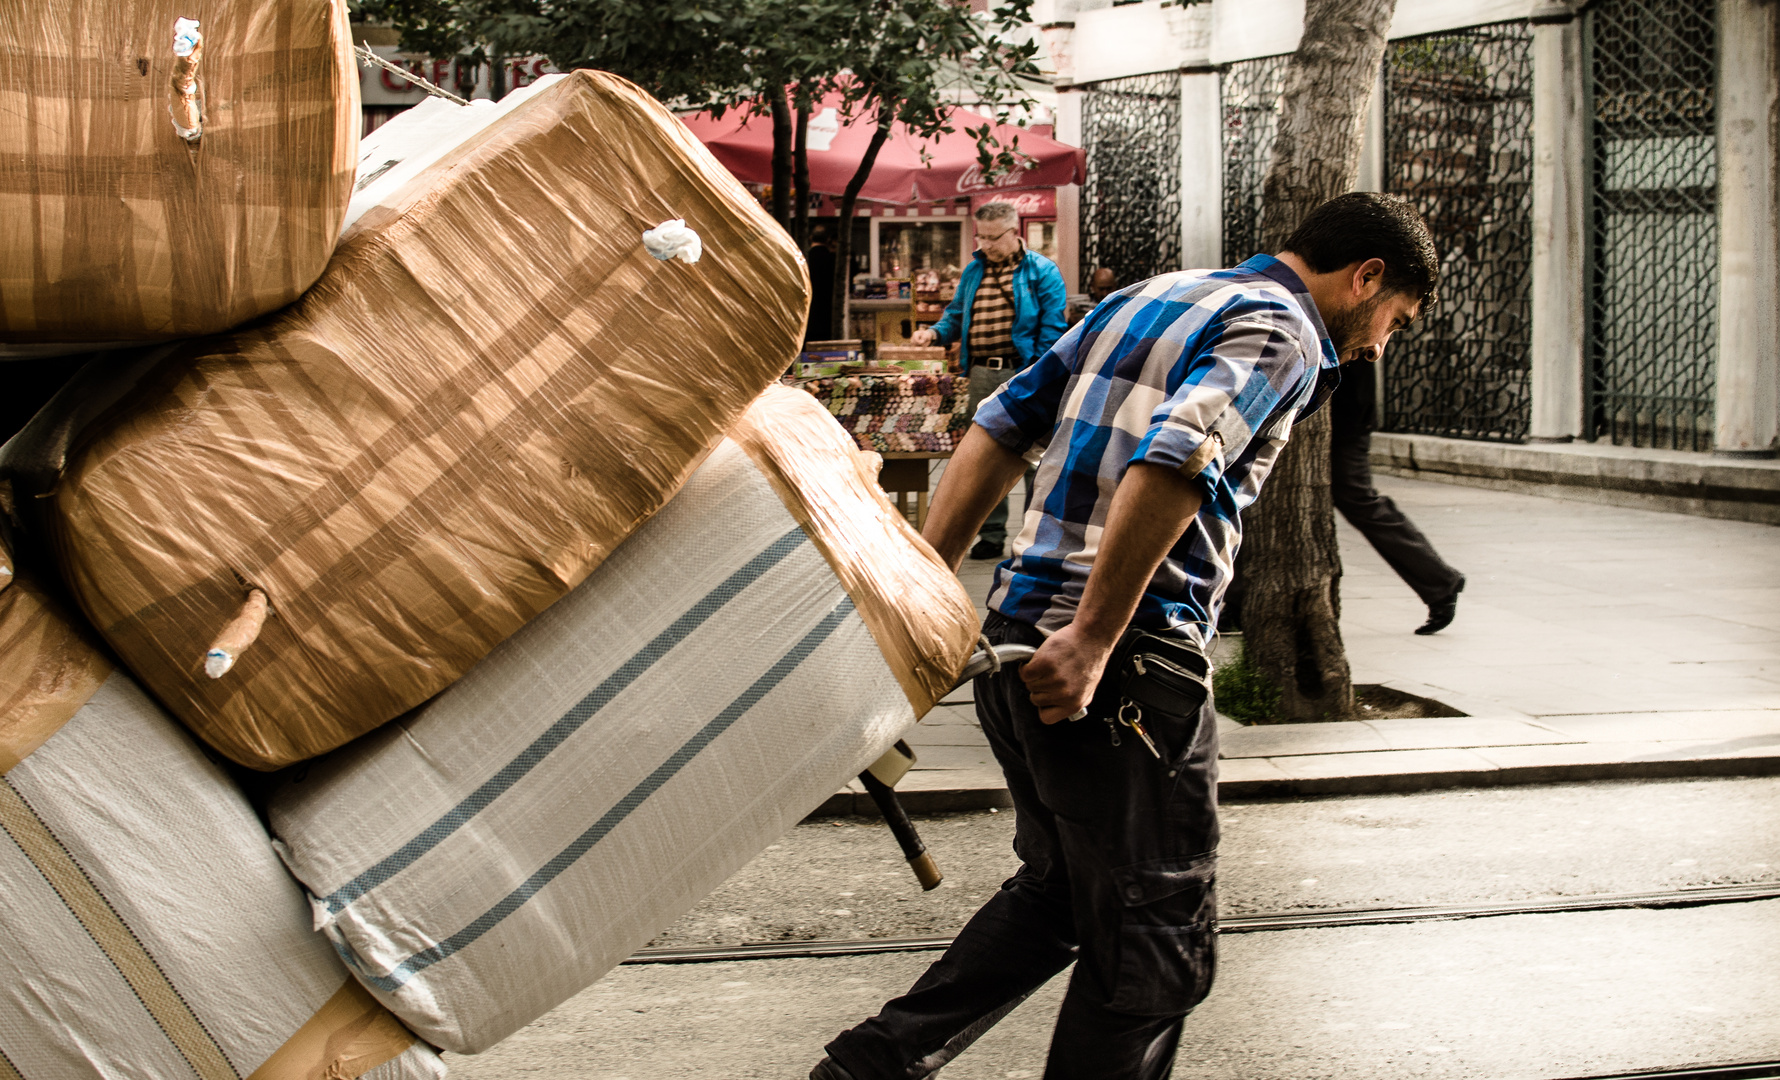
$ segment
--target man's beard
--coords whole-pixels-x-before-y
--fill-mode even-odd
[[[1375,311],[1388,295],[1382,290],[1370,299],[1361,302],[1327,320],[1326,325],[1339,360],[1343,358],[1360,345],[1360,339],[1368,332]]]

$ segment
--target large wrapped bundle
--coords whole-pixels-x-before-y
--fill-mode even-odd
[[[71,437],[47,516],[66,580],[98,629],[161,702],[220,752],[250,767],[272,769],[336,747],[431,697],[578,583],[686,480],[699,460],[796,352],[809,286],[799,255],[784,233],[662,105],[615,76],[579,71],[537,94],[425,170],[352,226],[325,276],[292,308],[246,330],[110,361],[132,388],[70,386],[50,411],[105,397],[117,402]],[[644,248],[642,232],[677,217],[703,237],[702,261],[659,261]]]
[[[308,766],[271,797],[272,828],[288,864],[310,892],[317,921],[373,993],[430,1042],[466,1054],[483,1050],[597,979],[874,760],[950,686],[976,639],[974,607],[955,579],[887,503],[845,435],[809,396],[782,387],[765,396],[671,502],[586,581],[412,716]]]
[[[164,0],[33,0],[5,4],[0,16],[0,256],[0,355],[32,352],[32,343],[149,341],[219,332],[295,300],[322,272],[334,247],[353,184],[359,117],[358,84],[344,0],[210,0],[202,5]]]
[[[0,837],[0,1076],[37,1080],[104,1078],[253,1080],[427,1080],[445,1075],[438,1058],[346,974],[326,940],[311,932],[301,892],[278,861],[259,819],[222,770],[27,580],[21,579],[0,590]]]

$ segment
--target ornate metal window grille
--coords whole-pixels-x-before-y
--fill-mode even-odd
[[[1491,25],[1392,42],[1385,55],[1385,187],[1410,199],[1425,216],[1441,259],[1440,301],[1409,329],[1396,335],[1384,358],[1382,427],[1387,430],[1476,439],[1519,441],[1526,436],[1530,420],[1532,200],[1532,34],[1524,21]]]
[[[1585,17],[1592,127],[1589,434],[1615,443],[1700,450],[1709,448],[1713,422],[1718,294],[1717,181],[1715,125],[1716,39],[1714,5],[1693,0],[1601,0]]]
[[[1082,194],[1083,259],[1080,265],[1083,289],[1096,266],[1111,267],[1121,285],[1181,268],[1181,105],[1179,76],[1173,72],[1103,81],[1087,87],[1082,102],[1082,128],[1088,171]]]
[[[1222,253],[1225,266],[1235,266],[1261,251],[1261,223],[1263,186],[1274,144],[1289,54],[1232,63],[1223,72],[1220,79],[1223,166]]]

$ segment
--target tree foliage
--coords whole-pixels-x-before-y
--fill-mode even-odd
[[[677,108],[723,112],[737,107],[775,117],[775,216],[805,243],[803,209],[808,205],[807,179],[790,199],[791,180],[808,177],[802,134],[814,108],[836,101],[842,117],[876,125],[873,144],[842,201],[842,220],[851,220],[854,202],[893,123],[899,122],[923,140],[954,132],[955,108],[965,103],[1004,120],[1013,109],[1033,105],[1022,80],[1036,77],[1036,42],[1026,30],[1032,0],[1002,0],[983,13],[958,0],[743,0],[721,5],[695,0],[355,0],[355,13],[399,28],[404,48],[437,56],[468,53],[480,58],[541,54],[561,69],[596,68],[622,75]],[[977,142],[980,167],[988,178],[1022,166],[1017,138],[1002,145],[990,124],[965,129]],[[835,336],[843,336],[845,272],[835,281]],[[842,228],[836,266],[847,267],[851,230]]]

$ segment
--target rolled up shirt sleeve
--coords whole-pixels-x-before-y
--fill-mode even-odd
[[[973,420],[1004,447],[1025,457],[1047,444],[1055,428],[1062,398],[1073,372],[1072,360],[1082,333],[1082,324],[1069,330],[1035,362],[1021,371],[981,403]]]
[[[1283,400],[1299,392],[1308,375],[1306,358],[1318,356],[1275,322],[1240,320],[1226,324],[1214,343],[1185,364],[1180,383],[1151,413],[1150,425],[1126,464],[1145,463],[1168,467],[1200,480],[1213,495],[1229,463],[1240,458]]]

